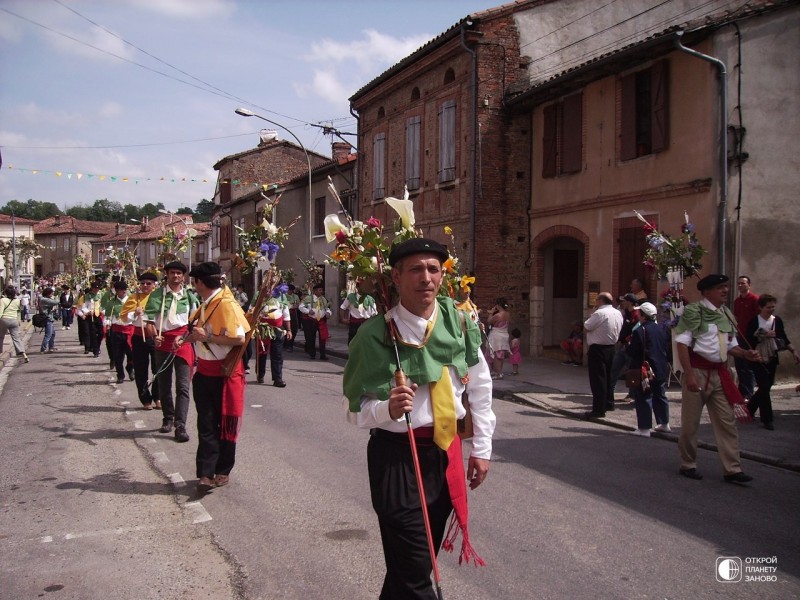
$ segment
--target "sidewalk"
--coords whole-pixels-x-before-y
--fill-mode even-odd
[[[511,367],[506,361],[503,379],[494,381],[494,397],[528,405],[576,419],[591,409],[592,400],[586,366],[563,365],[551,359],[524,357],[517,376],[511,375]],[[783,381],[773,387],[771,394],[775,416],[775,432],[763,428],[758,421],[740,426],[740,455],[744,458],[800,472],[800,393],[793,392],[797,382]],[[622,402],[626,394],[623,381],[619,381],[616,389],[617,409],[594,422],[628,432],[636,429],[636,417],[633,403]],[[677,443],[680,426],[680,387],[674,382],[668,391],[672,433],[653,432],[652,437]],[[347,359],[346,329],[332,328],[332,339],[328,341],[328,352],[333,356]],[[707,412],[704,410],[699,433],[699,447],[713,451],[717,449]],[[678,466],[678,459],[676,450],[676,473]]]

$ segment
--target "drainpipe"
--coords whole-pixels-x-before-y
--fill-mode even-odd
[[[471,116],[473,127],[473,141],[472,146],[473,150],[472,171],[473,176],[471,193],[472,197],[470,212],[471,224],[471,265],[473,272],[476,271],[476,242],[477,236],[476,213],[477,191],[478,174],[477,170],[478,166],[478,135],[477,112],[477,55],[475,51],[466,45],[465,39],[466,25],[472,25],[472,21],[466,21],[461,24],[460,40],[461,45],[472,57],[473,66],[471,74],[472,97]]]
[[[719,94],[720,110],[719,142],[720,150],[720,175],[718,217],[718,226],[719,226],[717,251],[718,255],[718,272],[724,275],[726,270],[725,261],[725,256],[727,220],[728,182],[727,149],[727,73],[725,64],[718,59],[685,47],[681,43],[681,37],[684,32],[678,32],[674,44],[677,49],[700,59],[705,60],[717,66],[720,78],[720,90]]]

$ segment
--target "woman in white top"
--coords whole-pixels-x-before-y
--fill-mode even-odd
[[[16,289],[12,286],[7,286],[4,291],[4,297],[0,298],[0,351],[2,351],[6,334],[11,336],[14,349],[16,356],[22,358],[27,364],[28,358],[25,349],[19,334],[19,317],[20,305],[19,301],[16,297]]]

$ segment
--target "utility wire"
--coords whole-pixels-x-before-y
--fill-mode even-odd
[[[4,145],[3,148],[26,149],[39,149],[60,150],[83,149],[113,149],[174,145],[235,138],[255,135],[258,131],[253,133],[237,134],[234,135],[187,140],[136,144],[118,145],[90,146],[20,146]]]

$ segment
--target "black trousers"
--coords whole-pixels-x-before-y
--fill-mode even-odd
[[[193,393],[197,414],[198,446],[196,456],[196,476],[212,478],[216,475],[229,475],[234,466],[235,460],[236,443],[221,439],[222,407],[222,396],[225,377],[214,377],[195,373],[192,379]]]
[[[276,335],[275,339],[270,340],[269,354],[271,375],[273,382],[279,381],[283,381],[282,375],[283,363],[283,354],[285,335],[279,331]],[[268,355],[264,354],[258,354],[256,372],[258,381],[262,381],[265,377],[266,369],[266,363]]]
[[[147,383],[149,376],[156,373],[155,353],[154,344],[152,338],[148,341],[142,340],[141,331],[137,330],[132,339],[132,350],[135,381],[139,400],[143,404],[150,404],[159,399],[158,390],[158,381],[154,380],[150,390],[148,388]]]
[[[319,330],[319,326],[317,320],[312,318],[303,318],[302,325],[304,334],[305,344],[304,348],[306,353],[312,358],[316,358],[316,341]],[[325,342],[320,338],[319,343],[320,357],[322,358],[326,357],[326,351]]]
[[[97,356],[99,355],[102,342],[104,336],[103,325],[100,317],[88,316],[84,319],[79,319],[79,327],[83,327],[83,342],[86,353],[90,352]]]
[[[589,347],[587,358],[590,386],[593,398],[592,412],[596,414],[603,414],[607,411],[614,410],[614,397],[613,392],[615,383],[611,376],[611,369],[615,352],[615,345],[607,345],[593,344]]]
[[[773,410],[771,400],[770,392],[775,380],[775,376],[778,363],[777,357],[771,360],[767,363],[752,363],[752,369],[758,386],[756,391],[751,398],[748,404],[748,409],[753,417],[760,409],[760,419],[762,423],[769,424],[773,422]]]
[[[405,434],[386,435],[382,430],[373,430],[368,445],[368,467],[372,504],[378,518],[386,566],[386,574],[379,600],[437,600],[431,581],[432,566],[410,446],[403,438]],[[429,441],[417,438],[417,446],[434,546],[438,555],[452,506],[445,474],[448,462],[447,454]]]
[[[123,333],[109,330],[108,334],[112,344],[114,361],[117,377],[119,379],[125,379],[125,362],[127,358],[127,369],[133,368],[133,356],[132,347],[128,345],[128,336]]]

